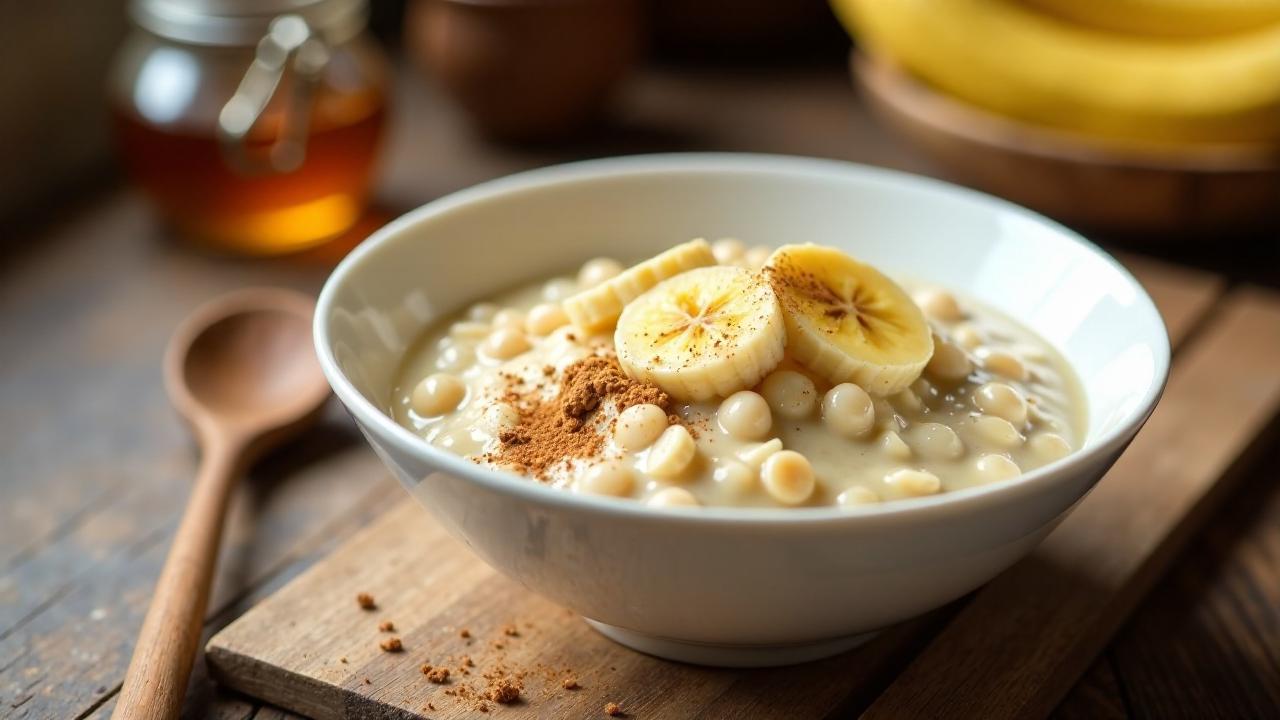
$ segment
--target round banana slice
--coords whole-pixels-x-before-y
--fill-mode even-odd
[[[932,333],[920,309],[902,288],[871,266],[862,263],[833,248],[807,244],[782,246],[766,262],[765,275],[784,308],[790,356],[833,384],[853,382],[874,396],[888,396],[903,390],[918,378],[933,354]]]
[[[582,329],[593,332],[604,330],[614,325],[627,304],[660,282],[690,269],[713,265],[717,262],[709,244],[703,239],[695,239],[669,249],[591,288],[563,300],[563,308],[573,323]]]
[[[735,266],[715,266],[695,269],[663,281],[627,305],[616,325],[615,346],[620,364],[631,377],[655,384],[680,401],[698,401],[724,396],[754,386],[781,362],[786,342],[785,320],[777,297],[759,275]]]

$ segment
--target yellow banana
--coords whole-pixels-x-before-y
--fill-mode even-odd
[[[1030,4],[1074,22],[1116,32],[1165,36],[1201,36],[1249,30],[1280,21],[1280,0],[1025,0]]]
[[[1252,31],[1211,38],[1177,39],[1126,36],[1081,26],[1009,0],[831,0],[838,16],[871,54],[889,58],[944,91],[997,112],[1036,123],[1105,136],[1144,141],[1260,141],[1280,138],[1280,23],[1272,23]]]

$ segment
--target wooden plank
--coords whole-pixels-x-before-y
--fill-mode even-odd
[[[0,641],[0,698],[10,704],[21,702],[12,717],[71,717],[116,688],[152,580],[164,555],[164,543],[172,524],[165,503],[180,502],[186,486],[182,479],[162,478],[172,487],[171,494],[142,483],[69,534],[44,549],[35,562],[5,576],[5,583],[22,587],[10,608],[43,587],[53,588],[50,597],[23,616],[22,622],[8,628]],[[303,470],[292,464],[314,453],[297,451],[271,459],[238,496],[230,522],[212,610],[220,610],[223,624],[242,609],[258,588],[267,591],[316,557],[326,542],[333,543],[379,512],[386,505],[364,499],[374,487],[385,496],[399,493],[365,450],[353,446],[324,466]],[[138,538],[126,543],[118,541],[123,535]],[[183,447],[184,464],[191,462]]]
[[[102,568],[83,577],[51,607],[0,643],[0,699],[10,704],[21,702],[12,718],[74,717],[118,689],[151,583],[166,553],[162,535],[133,554],[112,555]],[[274,524],[273,532],[248,535],[238,532],[224,546],[231,560],[220,567],[218,603],[212,607],[211,630],[227,622],[257,598],[269,593],[386,508],[388,498],[399,498],[401,492],[366,465],[364,474],[380,483],[373,492],[354,497],[336,486],[345,481],[356,491],[362,486],[337,470],[351,465],[336,464],[329,469],[335,507],[326,511],[315,506],[324,493],[313,493],[311,502],[301,502],[296,494],[309,486],[306,482],[259,509],[255,522]],[[318,526],[298,524],[288,513],[305,511]],[[242,505],[236,523],[241,529],[249,523]],[[192,695],[198,709],[200,692]],[[334,516],[331,522],[322,522],[327,514]]]
[[[94,710],[118,685],[177,511],[186,500],[195,463],[190,440],[166,401],[157,361],[170,329],[188,309],[211,294],[245,283],[272,283],[307,289],[319,285],[327,267],[264,262],[249,266],[197,256],[171,247],[138,199],[119,192],[70,221],[29,240],[42,248],[5,267],[5,282],[0,283],[0,337],[24,340],[1,360],[0,387],[5,432],[0,433],[0,480],[6,500],[0,502],[0,716],[19,718],[72,717]],[[385,499],[401,493],[365,446],[341,409],[335,406],[307,443],[292,445],[264,462],[236,495],[211,608],[212,621],[225,624],[259,594],[269,592],[385,508]]]
[[[278,284],[310,292],[319,286],[326,269],[220,263],[174,250],[138,198],[119,193],[65,226],[29,240],[48,250],[19,260],[0,284],[0,338],[23,338],[5,357],[0,380],[0,397],[4,397],[5,432],[0,434],[0,457],[6,458],[4,477],[16,500],[0,504],[0,571],[7,572],[36,558],[39,552],[95,518],[111,514],[113,504],[134,489],[172,500],[171,510],[181,506],[187,490],[182,474],[190,457],[188,436],[168,405],[159,376],[159,358],[172,328],[191,309],[213,294],[250,283]],[[99,538],[98,547],[127,545],[132,539],[126,523]]]
[[[1165,321],[1171,344],[1175,351],[1202,319],[1208,309],[1224,292],[1226,285],[1222,277],[1200,271],[1173,265],[1141,255],[1121,253],[1115,257],[1134,274],[1152,298]]]
[[[1119,679],[1111,658],[1104,654],[1096,660],[1094,664],[1053,712],[1051,716],[1054,720],[1127,720],[1129,714],[1125,705]]]
[[[1262,718],[1272,716],[1280,705],[1280,554],[1280,444],[1272,440],[1268,453],[1255,464],[1260,469],[1232,498],[1153,591],[1111,644],[1108,655],[1114,657],[1117,671],[1122,674],[1138,718],[1238,716]]]
[[[1141,434],[1111,472],[1034,554],[985,587],[863,715],[869,719],[938,716],[1001,718],[1044,716],[1059,700],[1209,512],[1228,484],[1224,480],[1280,409],[1280,296],[1252,289],[1232,291],[1176,363],[1163,401]]]
[[[503,717],[576,717],[597,714],[607,702],[618,702],[635,716],[681,718],[703,713],[715,717],[822,717],[838,709],[857,686],[876,682],[931,629],[928,619],[896,629],[875,640],[867,653],[853,653],[803,666],[770,671],[738,672],[681,665],[634,653],[599,636],[574,615],[523,589],[478,561],[410,500],[216,635],[207,646],[207,659],[219,680],[236,689],[309,716],[335,718],[395,713],[414,718],[429,702],[437,706],[432,718],[471,717],[479,704],[444,693],[464,687],[477,694],[485,688],[479,676],[500,666],[527,671],[523,703],[503,709]],[[393,620],[406,651],[393,655],[379,650],[377,624],[384,619]],[[428,682],[417,669],[425,662],[453,667],[453,682],[442,687]],[[359,591],[372,592],[380,605],[376,613],[364,612],[353,601]],[[469,676],[459,674],[459,658],[470,655],[477,666]],[[569,692],[558,685],[571,674],[583,687]],[[509,623],[519,628],[519,637],[506,637],[501,629]],[[459,636],[460,627],[469,629],[471,640]]]

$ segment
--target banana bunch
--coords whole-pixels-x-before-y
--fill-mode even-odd
[[[978,106],[1025,121],[1115,139],[1151,143],[1259,142],[1280,140],[1280,0],[830,0],[839,19],[871,55],[892,60],[939,89]]]
[[[917,379],[933,354],[932,333],[920,309],[903,290],[880,272],[834,249],[811,245],[788,245],[772,253],[759,273],[734,265],[717,265],[704,254],[705,242],[700,240],[677,246],[593,288],[566,299],[563,306],[578,326],[597,332],[616,321],[614,343],[619,362],[629,376],[655,384],[680,401],[719,399],[758,384],[788,356],[831,385],[853,381],[874,395],[890,395],[905,388]]]
[[[1082,25],[1128,34],[1185,37],[1216,35],[1253,29],[1280,21],[1280,0],[1026,0],[1029,4]]]

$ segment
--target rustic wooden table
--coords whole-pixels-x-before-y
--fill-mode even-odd
[[[21,229],[0,265],[0,696],[0,718],[104,718],[109,716],[150,591],[184,500],[195,463],[191,444],[164,397],[159,373],[160,352],[173,325],[197,303],[223,290],[250,284],[275,284],[315,291],[351,241],[283,260],[245,261],[205,256],[177,244],[156,221],[138,193],[120,187],[70,205],[45,227]],[[383,209],[369,224],[455,189],[516,170],[575,158],[665,150],[759,151],[835,157],[926,173],[931,168],[877,127],[852,92],[841,70],[647,71],[620,98],[621,123],[572,145],[522,150],[493,147],[473,137],[453,111],[414,76],[404,78],[379,196]],[[1264,456],[1057,710],[1062,718],[1266,717],[1280,703],[1280,448],[1262,447]],[[338,545],[403,496],[336,409],[316,432],[260,464],[235,500],[207,623],[215,631]],[[1153,245],[1146,250],[1262,282],[1278,280],[1276,251],[1256,244],[1240,246],[1234,261],[1224,247],[1169,249]],[[200,665],[192,682],[187,714],[196,718],[271,718],[287,714],[216,688]]]

